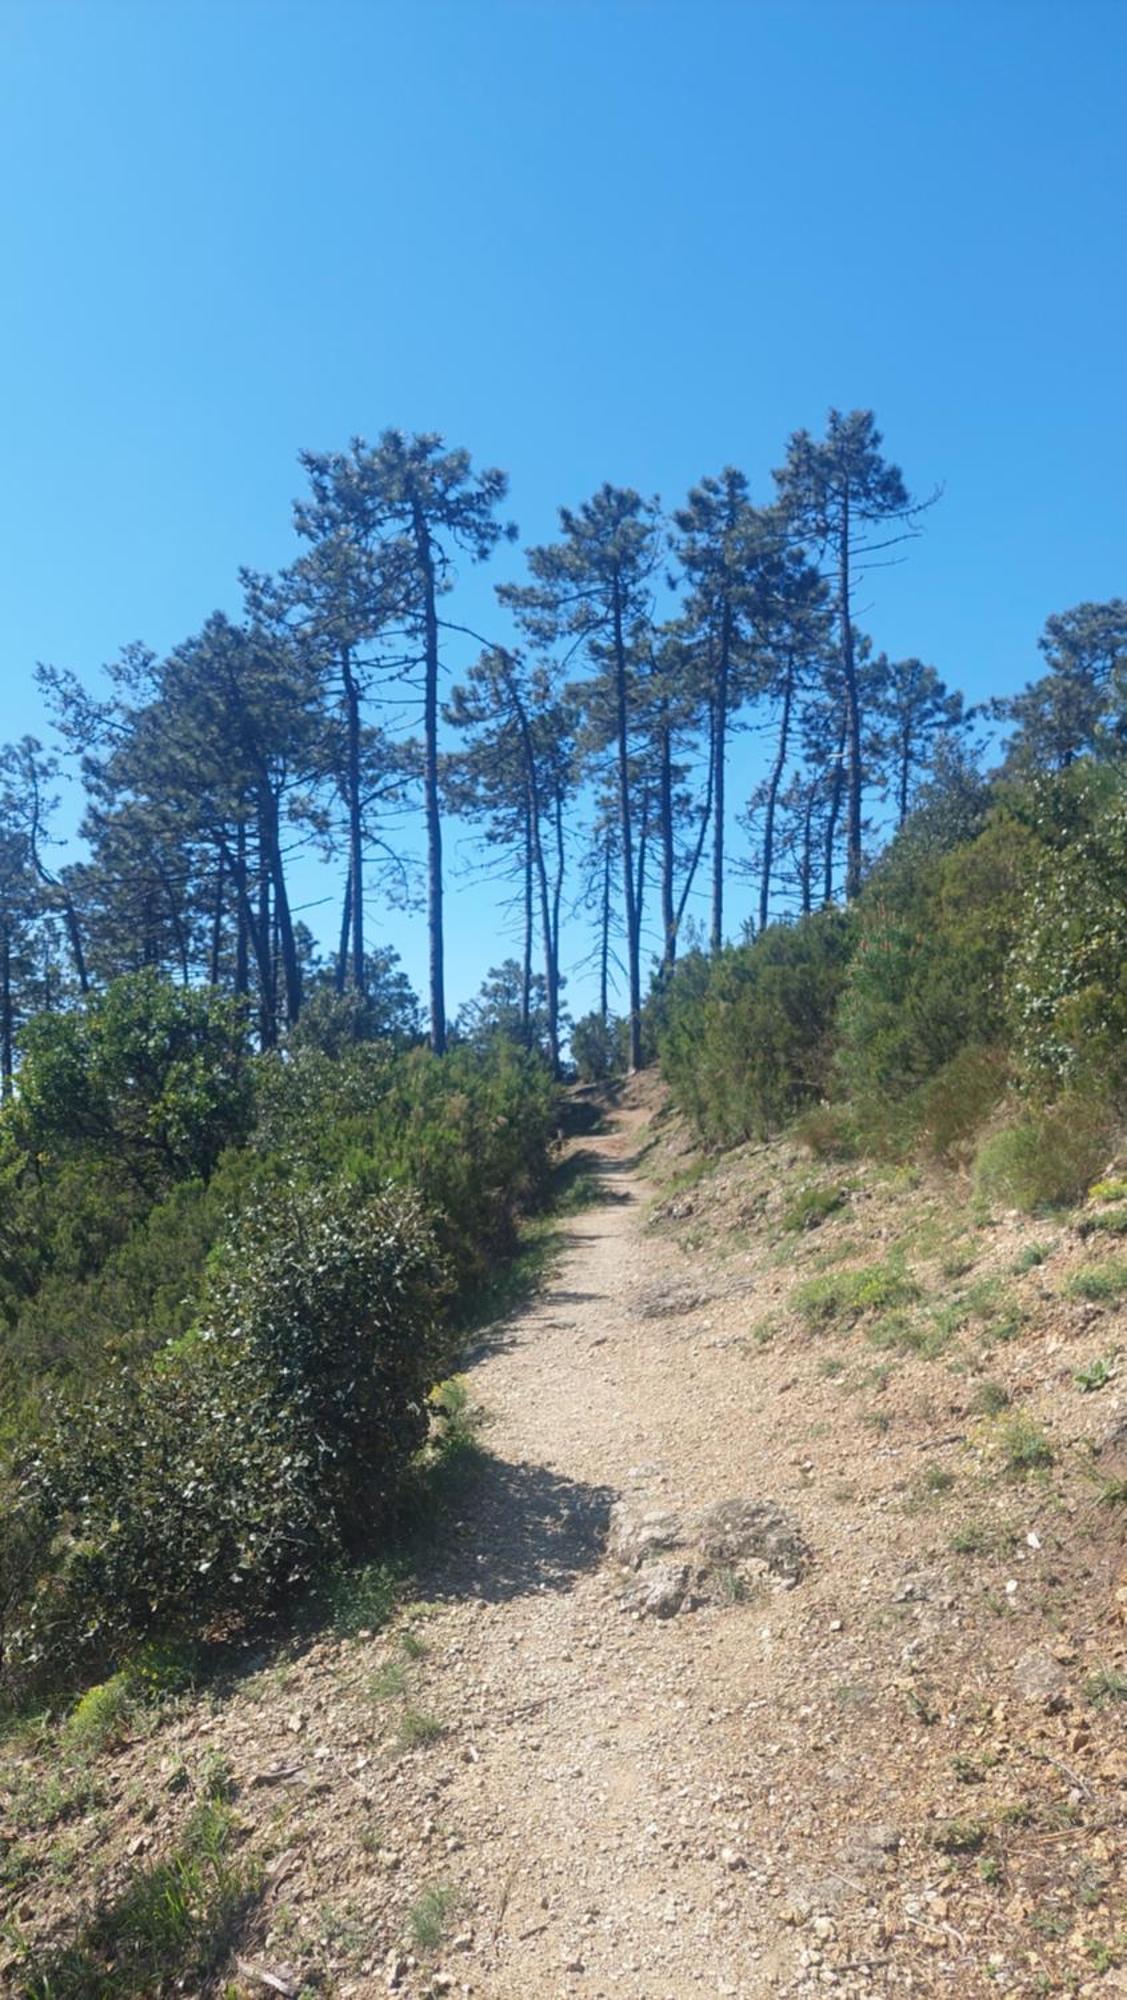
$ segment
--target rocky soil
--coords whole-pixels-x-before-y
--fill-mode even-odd
[[[1072,1231],[971,1215],[957,1186],[814,1165],[788,1146],[750,1150],[702,1173],[651,1084],[627,1090],[604,1136],[582,1142],[602,1178],[599,1203],[567,1221],[554,1274],[536,1303],[493,1332],[467,1377],[489,1456],[437,1561],[387,1627],[344,1639],[327,1633],[167,1712],[100,1759],[94,1788],[68,1816],[30,1828],[29,1788],[48,1779],[28,1746],[7,1760],[9,1815],[34,1862],[8,1890],[8,1983],[20,1993],[33,1966],[167,1844],[208,1760],[222,1762],[242,1846],[262,1860],[264,1879],[234,1954],[208,1992],[463,1995],[482,2000],[681,2000],[694,1996],[1127,1993],[1124,1504],[1127,1405],[1122,1313],[1071,1296],[1068,1275],[1096,1252]],[[888,1268],[872,1300],[823,1285],[876,1259]],[[795,1226],[810,1187],[834,1183],[816,1227]]]

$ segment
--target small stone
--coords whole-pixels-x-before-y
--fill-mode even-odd
[[[725,1869],[732,1871],[744,1870],[747,1864],[743,1856],[728,1845],[721,1849],[720,1859]]]

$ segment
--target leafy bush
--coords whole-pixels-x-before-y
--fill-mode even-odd
[[[5,1618],[4,1663],[9,1679],[49,1678],[61,1663],[110,1661],[139,1636],[193,1636],[224,1631],[268,1612],[339,1551],[356,1547],[388,1516],[406,1465],[427,1432],[426,1392],[436,1370],[437,1257],[416,1198],[396,1191],[369,1200],[342,1186],[292,1195],[245,1216],[212,1284],[211,1319],[132,1374],[122,1370],[81,1406],[60,1409],[55,1425],[18,1469],[6,1531],[29,1540],[39,1559],[18,1569]]]
[[[1030,790],[1029,812],[1042,847],[1038,865],[1025,897],[1010,978],[1010,1011],[1015,1042],[1030,1073],[1052,1088],[1062,1084],[1104,1092],[1127,1085],[1127,780],[1121,766],[1084,762],[1054,778],[1040,778]]]
[[[162,1188],[189,1176],[207,1177],[226,1146],[246,1136],[251,1120],[251,1067],[244,1015],[239,1003],[208,988],[178,988],[149,970],[121,977],[75,1012],[42,1014],[22,1030],[19,1096],[7,1114],[23,1151],[40,1161],[77,1156],[103,1162],[147,1188]]]

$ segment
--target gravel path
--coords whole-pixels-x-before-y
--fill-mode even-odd
[[[471,1375],[473,1390],[490,1415],[486,1439],[499,1467],[474,1502],[472,1528],[453,1568],[431,1582],[459,1600],[459,1654],[431,1680],[434,1702],[459,1711],[468,1746],[442,1801],[493,1909],[477,1932],[473,1992],[518,2000],[576,1992],[654,2000],[704,1992],[747,1995],[769,1989],[773,1917],[760,1859],[746,1842],[755,1798],[770,1769],[759,1722],[786,1598],[671,1618],[638,1618],[621,1609],[622,1577],[603,1556],[610,1503],[637,1486],[675,1506],[723,1499],[753,1486],[736,1422],[741,1402],[721,1350],[709,1361],[691,1360],[666,1319],[638,1315],[671,1253],[640,1234],[640,1190],[630,1159],[643,1113],[625,1109],[612,1136],[596,1141],[608,1200],[571,1222],[555,1280]],[[466,1611],[467,1585],[481,1609]]]

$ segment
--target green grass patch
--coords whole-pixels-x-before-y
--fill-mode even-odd
[[[845,1186],[815,1185],[800,1189],[784,1207],[781,1220],[784,1231],[795,1233],[813,1230],[819,1227],[832,1215],[841,1210],[846,1201],[849,1191]]]
[[[435,1951],[442,1943],[450,1920],[457,1906],[457,1890],[451,1885],[433,1885],[423,1891],[409,1913],[408,1927],[412,1943],[419,1949],[425,1951]]]
[[[23,2000],[143,2000],[174,1991],[201,1991],[230,1955],[243,1924],[260,1891],[262,1876],[256,1863],[236,1853],[236,1829],[229,1807],[206,1800],[193,1810],[173,1850],[162,1860],[136,1870],[120,1894],[97,1909],[72,1944],[26,1957],[18,1972]]]
[[[1076,1370],[1073,1377],[1075,1385],[1084,1393],[1094,1393],[1106,1387],[1115,1379],[1118,1372],[1118,1352],[1103,1357],[1099,1357],[1085,1367]]]
[[[447,1725],[438,1718],[413,1708],[406,1708],[400,1720],[397,1735],[399,1747],[405,1750],[426,1746],[434,1743],[447,1734]]]
[[[64,1724],[63,1739],[67,1747],[86,1755],[96,1755],[128,1736],[139,1706],[128,1672],[122,1671],[105,1682],[91,1687],[83,1694]]]
[[[931,1833],[931,1844],[938,1852],[952,1856],[968,1856],[980,1852],[988,1839],[988,1828],[980,1822],[961,1818],[952,1818],[936,1824]]]
[[[1067,1281],[1064,1289],[1068,1295],[1099,1303],[1117,1303],[1127,1295],[1127,1259],[1111,1258],[1079,1268]]]
[[[796,1288],[791,1303],[811,1330],[819,1330],[836,1322],[851,1324],[871,1313],[885,1312],[914,1303],[921,1295],[919,1286],[899,1261],[889,1260],[846,1271],[837,1271],[809,1281]]]
[[[1012,1476],[1021,1478],[1047,1470],[1053,1464],[1055,1455],[1050,1440],[1042,1428],[1030,1417],[1020,1413],[1014,1415],[999,1428],[998,1441],[1006,1469]]]
[[[1127,1673],[1112,1667],[1102,1667],[1084,1681],[1083,1690],[1086,1699],[1093,1704],[1127,1700]]]
[[[407,1678],[405,1666],[395,1661],[389,1661],[382,1664],[370,1677],[367,1684],[367,1693],[375,1700],[381,1701],[403,1697],[407,1690]]]
[[[1106,1104],[1074,1092],[1051,1107],[1025,1107],[1010,1125],[982,1140],[975,1161],[975,1190],[983,1199],[1030,1213],[1073,1204],[1085,1194],[1101,1159],[1105,1159],[1113,1134],[1113,1120]]]
[[[1076,1226],[1078,1234],[1084,1239],[1097,1234],[1105,1234],[1119,1237],[1127,1234],[1127,1204],[1107,1209],[1098,1214],[1085,1216],[1080,1219]]]
[[[1014,1275],[1023,1275],[1043,1264],[1050,1253],[1050,1247],[1039,1241],[1034,1241],[1024,1247],[1015,1260],[1012,1268]]]
[[[970,1400],[970,1409],[972,1414],[990,1417],[996,1417],[1010,1407],[1011,1399],[1009,1390],[1001,1382],[988,1378],[977,1384]]]

